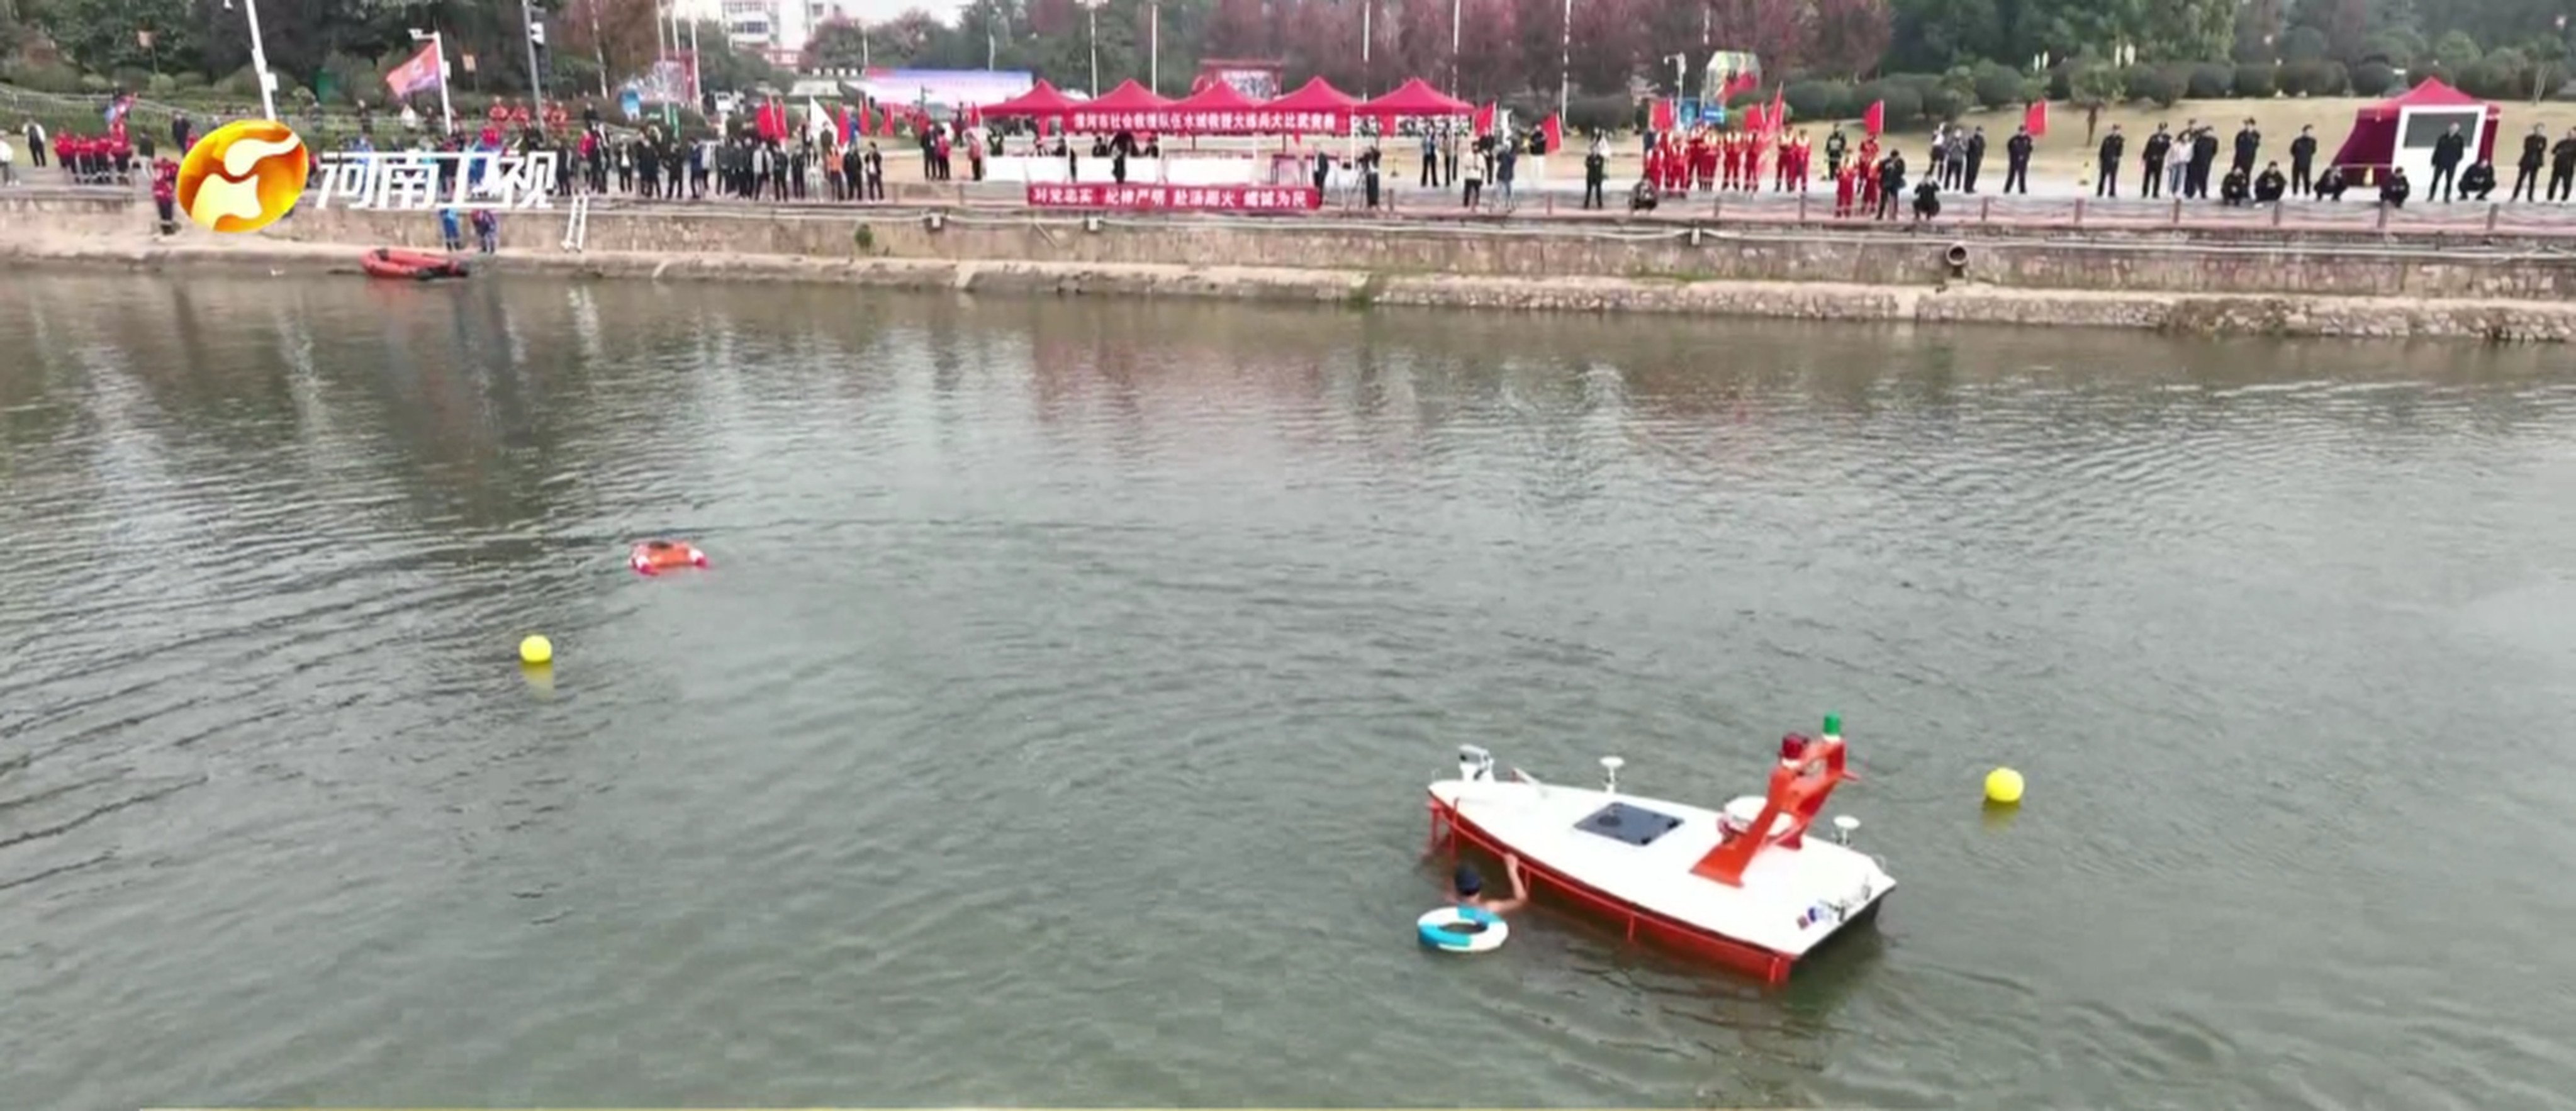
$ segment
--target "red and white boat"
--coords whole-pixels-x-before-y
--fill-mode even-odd
[[[1896,883],[1875,858],[1848,846],[1857,819],[1837,816],[1831,841],[1809,835],[1834,787],[1851,779],[1837,719],[1828,717],[1824,736],[1786,738],[1764,796],[1741,796],[1718,811],[1620,792],[1616,783],[1621,759],[1604,757],[1605,787],[1596,790],[1541,783],[1515,768],[1509,780],[1496,780],[1490,752],[1461,745],[1459,777],[1429,784],[1433,847],[1472,845],[1492,855],[1518,854],[1533,896],[1553,894],[1624,926],[1629,937],[1667,943],[1780,984],[1795,963],[1841,932],[1871,918]]]

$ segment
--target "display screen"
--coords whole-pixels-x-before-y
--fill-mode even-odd
[[[2459,124],[2465,139],[2473,140],[2483,112],[2482,108],[2471,107],[2453,111],[2418,111],[2407,114],[2399,145],[2403,148],[2431,148],[2447,131],[2452,124]]]

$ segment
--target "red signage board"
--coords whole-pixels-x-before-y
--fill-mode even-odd
[[[1033,184],[1027,185],[1026,202],[1030,207],[1131,210],[1222,211],[1295,211],[1319,209],[1322,204],[1322,191],[1310,186],[1188,186],[1149,184]]]
[[[1069,131],[1087,134],[1102,134],[1126,131],[1203,135],[1287,134],[1341,134],[1350,131],[1350,114],[1346,112],[1311,111],[1279,111],[1257,107],[1230,111],[1182,109],[1156,109],[1129,111],[1106,111],[1076,108],[1065,115]]]

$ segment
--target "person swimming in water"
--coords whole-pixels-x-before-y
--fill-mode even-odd
[[[1455,874],[1454,884],[1457,900],[1461,906],[1481,910],[1498,917],[1519,909],[1528,902],[1527,889],[1520,862],[1516,854],[1507,854],[1505,859],[1507,876],[1513,889],[1510,899],[1488,900],[1482,894],[1482,877],[1473,866],[1461,863]]]

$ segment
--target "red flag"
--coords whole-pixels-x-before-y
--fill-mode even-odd
[[[873,119],[868,103],[863,99],[858,105],[857,112],[855,133],[859,135],[866,135],[871,133],[873,126]]]
[[[1489,103],[1478,107],[1475,111],[1472,122],[1473,131],[1480,135],[1490,133],[1494,128],[1496,109],[1495,104]]]
[[[1862,121],[1865,132],[1868,136],[1874,137],[1882,133],[1884,116],[1884,100],[1872,102],[1862,115]]]
[[[882,137],[890,139],[898,135],[896,114],[890,106],[883,114],[880,133]]]
[[[966,115],[967,125],[971,127],[979,127],[983,124],[979,106],[968,105]]]
[[[2043,100],[2033,102],[2026,107],[2024,124],[2030,135],[2035,138],[2045,136],[2047,129],[2047,102]]]
[[[435,44],[425,46],[413,56],[387,74],[384,80],[394,96],[401,97],[436,87],[441,82],[440,62],[435,49]]]
[[[1741,122],[1744,131],[1750,134],[1759,134],[1765,130],[1764,111],[1762,105],[1756,104],[1744,109]]]
[[[1552,113],[1541,123],[1541,130],[1545,140],[1545,153],[1552,154],[1558,151],[1562,145],[1562,134],[1561,123],[1558,115]]]
[[[1785,121],[1784,86],[1777,86],[1775,90],[1774,97],[1769,110],[1765,117],[1766,133],[1775,135],[1784,129]]]
[[[1676,128],[1676,107],[1670,99],[1658,98],[1653,102],[1650,114],[1650,130],[1658,132],[1670,132]]]

